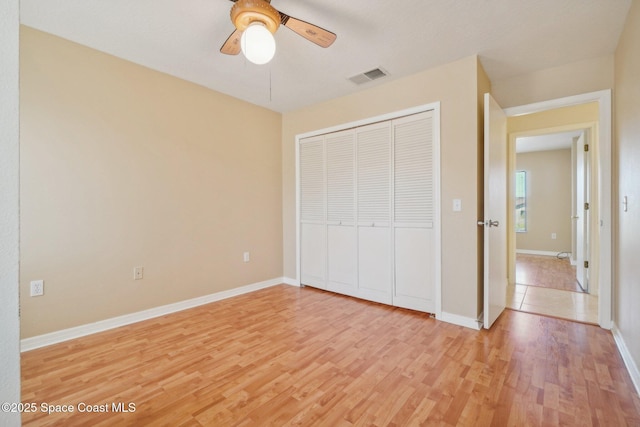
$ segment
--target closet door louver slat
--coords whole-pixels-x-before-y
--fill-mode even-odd
[[[355,134],[353,130],[327,135],[326,139],[327,161],[327,220],[352,223],[355,219],[354,206],[355,199],[354,154],[354,138]]]
[[[395,125],[394,127],[394,221],[401,223],[431,223],[434,219],[433,190],[433,130],[431,117]]]
[[[390,175],[391,171],[390,158],[390,123],[385,123],[384,126],[372,125],[357,131],[357,150],[358,222],[390,221]]]
[[[301,201],[300,206],[302,221],[323,221],[325,218],[325,186],[324,163],[324,146],[322,137],[316,137],[301,141],[299,151]]]

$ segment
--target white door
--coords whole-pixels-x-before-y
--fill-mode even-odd
[[[356,165],[357,207],[358,285],[357,296],[361,298],[392,305],[391,232],[391,122],[384,122],[361,127],[356,130]]]
[[[433,118],[432,112],[425,112],[392,121],[393,133],[393,201],[394,292],[393,297],[393,305],[432,313],[436,311],[435,291],[437,276],[437,237],[438,219],[436,201],[438,197],[437,164]]]
[[[507,141],[506,116],[504,112],[494,99],[487,93],[484,98],[484,220],[478,223],[484,227],[484,328],[490,328],[505,308],[506,304],[507,269],[507,231],[506,226],[507,204]]]
[[[300,144],[300,213],[301,221],[300,228],[301,238],[300,249],[301,283],[307,285],[326,289],[326,270],[327,258],[325,217],[326,219],[326,207],[324,147],[323,136],[304,139]]]
[[[355,212],[355,131],[352,129],[327,135],[325,139],[326,148],[327,192],[327,246],[328,278],[327,289],[331,291],[354,296],[356,295],[357,248],[356,241]]]
[[[588,145],[584,131],[579,138],[576,145],[576,212],[574,218],[576,222],[576,279],[584,290],[588,291],[589,284],[588,275],[588,269],[585,268],[585,261],[588,261],[589,245],[589,210],[586,205],[589,203],[589,166],[588,153],[585,149]]]

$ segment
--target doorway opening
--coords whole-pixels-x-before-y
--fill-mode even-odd
[[[509,184],[509,228],[508,251],[509,283],[507,297],[507,307],[597,324],[605,328],[611,328],[611,236],[610,187],[611,131],[610,90],[581,95],[506,109],[509,120],[508,130],[509,162],[508,168]],[[564,139],[563,147],[545,147],[555,139]],[[549,198],[561,192],[565,195],[561,202],[555,202]],[[518,162],[518,151],[529,153],[528,158]],[[543,167],[536,169],[526,162],[535,161],[542,162]],[[518,149],[519,140],[523,146],[536,144],[535,149]],[[553,162],[565,164],[563,170],[552,169]],[[545,224],[545,215],[560,221]],[[538,198],[541,193],[547,196],[547,200]]]
[[[591,128],[595,128],[595,121],[593,126],[558,132],[553,129],[537,131],[531,135],[518,134],[515,139],[515,171],[512,177],[514,189],[514,224],[516,236],[515,245],[515,283],[509,298],[510,308],[551,315],[592,323],[598,322],[597,295],[576,295],[572,293],[589,294],[589,268],[586,267],[590,258],[590,212],[588,208],[591,201],[591,172],[589,144]]]

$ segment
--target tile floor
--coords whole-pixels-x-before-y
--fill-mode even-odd
[[[589,294],[562,290],[552,289],[537,286],[517,285],[508,285],[507,290],[507,307],[521,311],[540,314],[588,323],[598,324],[598,297]]]

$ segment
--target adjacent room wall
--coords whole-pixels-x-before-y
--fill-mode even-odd
[[[0,358],[2,365],[0,372],[0,402],[20,402],[20,380],[19,313],[18,309],[19,299],[18,289],[19,271],[19,94],[19,0],[3,1],[0,16],[0,115],[2,122],[0,129],[0,300],[2,304],[0,311]],[[0,416],[0,423],[4,426],[20,426],[20,412],[8,413],[2,412]]]
[[[516,250],[542,251],[558,253],[563,252],[571,252],[572,233],[571,228],[572,193],[571,184],[572,180],[571,149],[562,149],[521,153],[516,155],[516,170],[526,171],[527,177],[527,198],[526,202],[527,222],[527,232],[516,233]],[[556,233],[556,240],[552,239],[551,233]]]
[[[492,91],[499,104],[504,108],[522,105],[607,89],[612,89],[614,82],[614,59],[612,54],[607,56],[585,60],[514,77],[507,79],[493,82]]]
[[[272,279],[282,277],[281,115],[236,99],[24,26],[21,33],[21,282],[22,337],[30,337]],[[44,297],[29,297],[29,281],[44,279]],[[144,280],[133,281],[133,267],[144,266]],[[243,251],[250,251],[251,262],[243,263]]]
[[[301,134],[437,101],[441,101],[441,159],[442,181],[442,305],[443,311],[475,320],[478,314],[478,244],[477,237],[478,177],[478,157],[479,153],[478,130],[478,61],[476,55],[452,63],[370,88],[364,86],[361,92],[283,114],[282,149],[283,175],[284,271],[285,277],[296,278],[296,217],[295,136]],[[452,212],[452,202],[454,198],[462,199],[462,212]]]
[[[640,1],[634,0],[631,7],[615,56],[616,74],[616,83],[614,97],[615,107],[614,136],[614,166],[617,165],[617,176],[614,176],[614,184],[617,180],[617,191],[613,195],[614,217],[618,217],[614,241],[614,321],[635,365],[636,387],[640,386],[638,374],[640,362],[640,311],[637,306],[640,299],[640,264],[637,259],[640,252],[640,176],[640,97]],[[628,198],[629,206],[628,211],[624,212],[621,203],[624,196]]]

